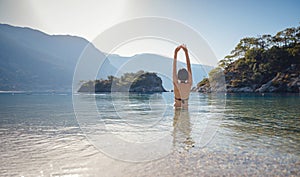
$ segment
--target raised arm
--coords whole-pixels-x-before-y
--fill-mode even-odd
[[[192,83],[193,79],[192,78],[192,72],[191,67],[190,60],[187,47],[184,45],[183,44],[181,48],[184,50],[186,58],[187,68],[189,75],[189,77],[188,82],[191,83]]]
[[[178,80],[177,75],[177,54],[178,52],[181,48],[181,46],[178,46],[175,50],[174,54],[173,67],[173,82],[176,83],[177,83]]]

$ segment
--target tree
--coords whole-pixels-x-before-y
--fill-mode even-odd
[[[218,62],[219,67],[223,68],[221,69],[226,69],[233,61],[233,57],[229,55],[228,56],[224,56],[226,57]]]

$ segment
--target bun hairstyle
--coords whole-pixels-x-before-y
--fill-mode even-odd
[[[180,69],[179,69],[178,73],[177,76],[178,74],[178,79],[182,82],[184,82],[188,80],[188,71],[184,68]]]

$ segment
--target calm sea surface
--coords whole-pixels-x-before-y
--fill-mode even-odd
[[[154,94],[128,94],[122,93],[90,95],[86,94],[52,93],[0,93],[0,176],[198,176],[209,175],[214,176],[225,175],[242,176],[246,175],[275,176],[300,176],[300,94],[283,95],[267,94],[220,94],[219,95],[191,93],[188,110],[175,110],[172,105],[173,99],[172,93]]]

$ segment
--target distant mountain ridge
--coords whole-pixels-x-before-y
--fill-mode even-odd
[[[71,90],[74,70],[77,62],[82,52],[90,43],[85,39],[77,36],[61,35],[49,35],[40,31],[28,28],[16,27],[4,24],[0,24],[0,90],[24,90],[29,91]],[[99,50],[92,46],[93,49],[96,57],[102,53]]]
[[[69,91],[72,89],[73,75],[78,61],[82,53],[88,45],[90,55],[88,56],[101,60],[104,54],[85,39],[80,37],[67,35],[49,35],[40,31],[25,27],[16,27],[4,24],[0,24],[0,90],[45,91]],[[163,81],[164,87],[168,90],[172,89],[171,75],[172,59],[154,54],[140,54],[130,57],[124,57],[117,55],[108,55],[101,68],[98,74],[98,78],[106,78],[110,75],[120,75],[126,72],[136,72],[142,70],[151,72],[156,71]],[[192,65],[194,81],[196,83],[203,79],[213,67],[198,65]],[[96,78],[83,78],[86,80],[92,80]],[[182,63],[178,63],[179,67],[185,65]]]

